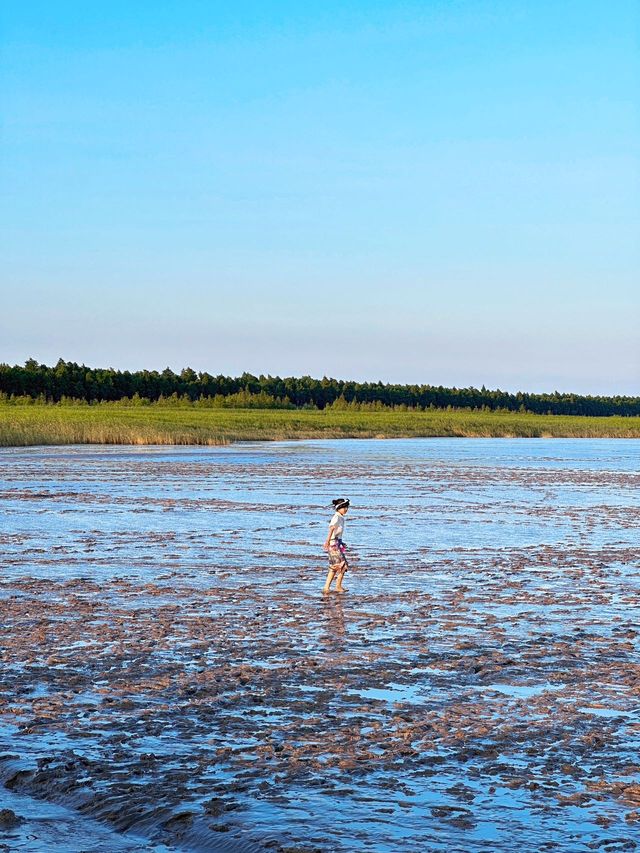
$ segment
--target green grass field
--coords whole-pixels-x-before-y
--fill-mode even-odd
[[[56,445],[93,443],[102,444],[145,444],[218,445],[241,441],[323,438],[463,437],[607,437],[640,438],[640,418],[559,416],[463,410],[429,410],[424,412],[380,411],[356,412],[338,411],[212,409],[185,407],[147,406],[143,407],[50,405],[21,406],[0,403],[0,446]]]

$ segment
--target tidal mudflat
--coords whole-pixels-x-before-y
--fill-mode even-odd
[[[378,851],[616,851],[640,849],[640,467],[640,440],[415,439],[239,445],[219,448],[78,447],[0,450],[1,663],[0,705],[0,850],[23,851]],[[345,596],[320,596],[326,560],[321,548],[333,496],[353,500],[346,528],[352,563]]]

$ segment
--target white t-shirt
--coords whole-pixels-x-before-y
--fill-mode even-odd
[[[345,523],[345,519],[343,515],[337,512],[333,516],[330,522],[330,526],[334,528],[331,533],[330,542],[337,538],[342,539],[344,530]]]

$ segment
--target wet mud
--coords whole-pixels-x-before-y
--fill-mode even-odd
[[[202,450],[53,449],[0,453],[1,520],[0,850],[293,851],[613,851],[640,850],[640,656],[639,442],[445,442],[345,442]],[[354,504],[346,525],[353,560],[346,595],[322,596],[327,495],[349,494]]]

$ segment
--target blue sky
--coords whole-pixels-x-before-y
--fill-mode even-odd
[[[333,2],[144,2],[6,2],[2,8],[2,108],[0,362],[67,359],[128,369],[190,366],[211,372],[331,375],[345,378],[593,393],[640,393],[639,89],[640,81],[639,21],[636,2],[481,2]]]

